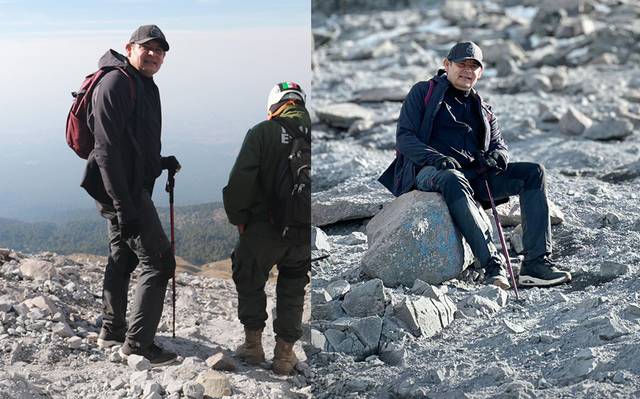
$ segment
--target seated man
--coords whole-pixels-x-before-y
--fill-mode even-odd
[[[508,152],[495,116],[474,88],[484,69],[481,50],[474,42],[461,42],[454,45],[443,62],[444,66],[431,80],[419,82],[412,87],[403,104],[397,127],[396,159],[378,180],[397,197],[413,189],[442,193],[454,222],[466,240],[485,271],[485,281],[506,289],[510,287],[505,266],[490,238],[489,228],[483,220],[475,203],[476,198],[483,202],[489,201],[484,182],[486,177],[495,199],[507,199],[511,195],[519,195],[522,215],[524,254],[525,258],[519,277],[519,286],[550,286],[571,281],[570,273],[559,270],[549,257],[552,250],[550,221],[544,170],[541,164],[524,162],[508,163]]]

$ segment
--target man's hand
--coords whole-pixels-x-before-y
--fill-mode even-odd
[[[134,238],[140,235],[141,225],[139,222],[130,222],[126,223],[119,223],[121,238],[124,240]]]
[[[444,156],[437,161],[436,160],[435,166],[438,170],[453,169],[459,169],[462,167],[461,166],[458,161],[451,157]]]
[[[163,170],[169,170],[169,172],[171,172],[175,173],[180,171],[181,167],[181,166],[176,157],[172,155],[173,156],[162,157],[161,160],[161,165]]]
[[[494,150],[488,154],[488,158],[494,161],[495,163],[495,167],[493,168],[499,169],[497,170],[502,171],[506,170],[507,166],[507,159],[505,154],[497,150]]]
[[[242,234],[244,232],[245,228],[245,224],[238,224],[237,227],[239,234]]]

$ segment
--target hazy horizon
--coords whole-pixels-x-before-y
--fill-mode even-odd
[[[170,2],[141,0],[129,2],[112,0],[104,2],[83,2],[83,7],[77,7],[74,1],[50,3],[43,1],[31,2],[29,8],[16,1],[0,1],[0,45],[11,58],[0,66],[0,84],[5,95],[0,97],[0,108],[3,114],[0,136],[3,151],[0,160],[0,217],[23,220],[32,219],[34,215],[73,209],[94,207],[93,201],[79,186],[85,163],[68,148],[63,138],[65,120],[72,99],[69,93],[78,88],[85,75],[96,70],[99,57],[110,48],[121,52],[132,31],[141,24],[155,23],[163,30],[171,46],[161,70],[155,77],[161,95],[163,118],[163,155],[176,155],[184,167],[176,181],[176,205],[186,205],[220,201],[222,188],[246,132],[252,126],[265,118],[267,93],[277,81],[296,80],[309,92],[311,80],[310,5],[290,0],[276,5],[248,2],[238,5],[214,0],[185,2],[178,6]],[[166,206],[167,197],[163,190],[166,178],[164,174],[157,181],[153,196],[158,206]],[[128,8],[127,18],[121,18],[123,8]]]

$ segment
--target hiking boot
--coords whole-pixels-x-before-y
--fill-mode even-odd
[[[97,342],[97,346],[100,348],[108,348],[117,345],[123,345],[125,340],[125,331],[123,330],[116,332],[109,332],[103,327],[100,332]]]
[[[493,285],[503,289],[507,290],[511,287],[509,281],[505,265],[500,261],[496,259],[492,258],[489,262],[485,269],[485,283],[489,285]]]
[[[293,349],[295,343],[289,343],[279,338],[276,338],[276,345],[274,351],[274,355],[272,369],[274,373],[282,375],[289,375],[296,365],[298,361]]]
[[[245,333],[245,342],[236,349],[235,353],[237,357],[252,365],[258,365],[266,360],[261,340],[263,330],[253,330],[245,327],[244,331]]]
[[[519,285],[524,286],[537,286],[541,287],[557,285],[571,281],[571,274],[568,272],[559,270],[556,264],[546,256],[542,256],[532,260],[523,262],[519,276]]]
[[[176,353],[163,349],[154,343],[145,349],[133,348],[127,343],[124,343],[118,352],[125,360],[129,355],[134,354],[145,357],[150,363],[152,367],[163,366],[173,363],[177,357]]]

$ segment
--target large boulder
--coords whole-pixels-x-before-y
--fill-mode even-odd
[[[351,181],[318,193],[312,193],[312,223],[317,226],[325,226],[342,221],[358,219],[369,218],[378,213],[384,204],[392,201],[394,197],[387,190],[383,188],[376,182],[372,180],[355,182]]]
[[[335,104],[331,104],[320,107],[315,111],[319,119],[332,126],[340,128],[348,128],[355,122],[359,120],[364,120],[368,121],[374,119],[374,112],[355,103],[339,103]]]
[[[380,278],[386,286],[412,286],[417,279],[436,285],[456,277],[465,268],[473,262],[473,254],[454,225],[445,202],[439,193],[423,192],[415,190],[399,197],[377,214],[367,225],[367,233],[369,248],[362,260],[361,269],[367,276],[374,278]],[[488,227],[489,223],[484,212],[480,212]]]

